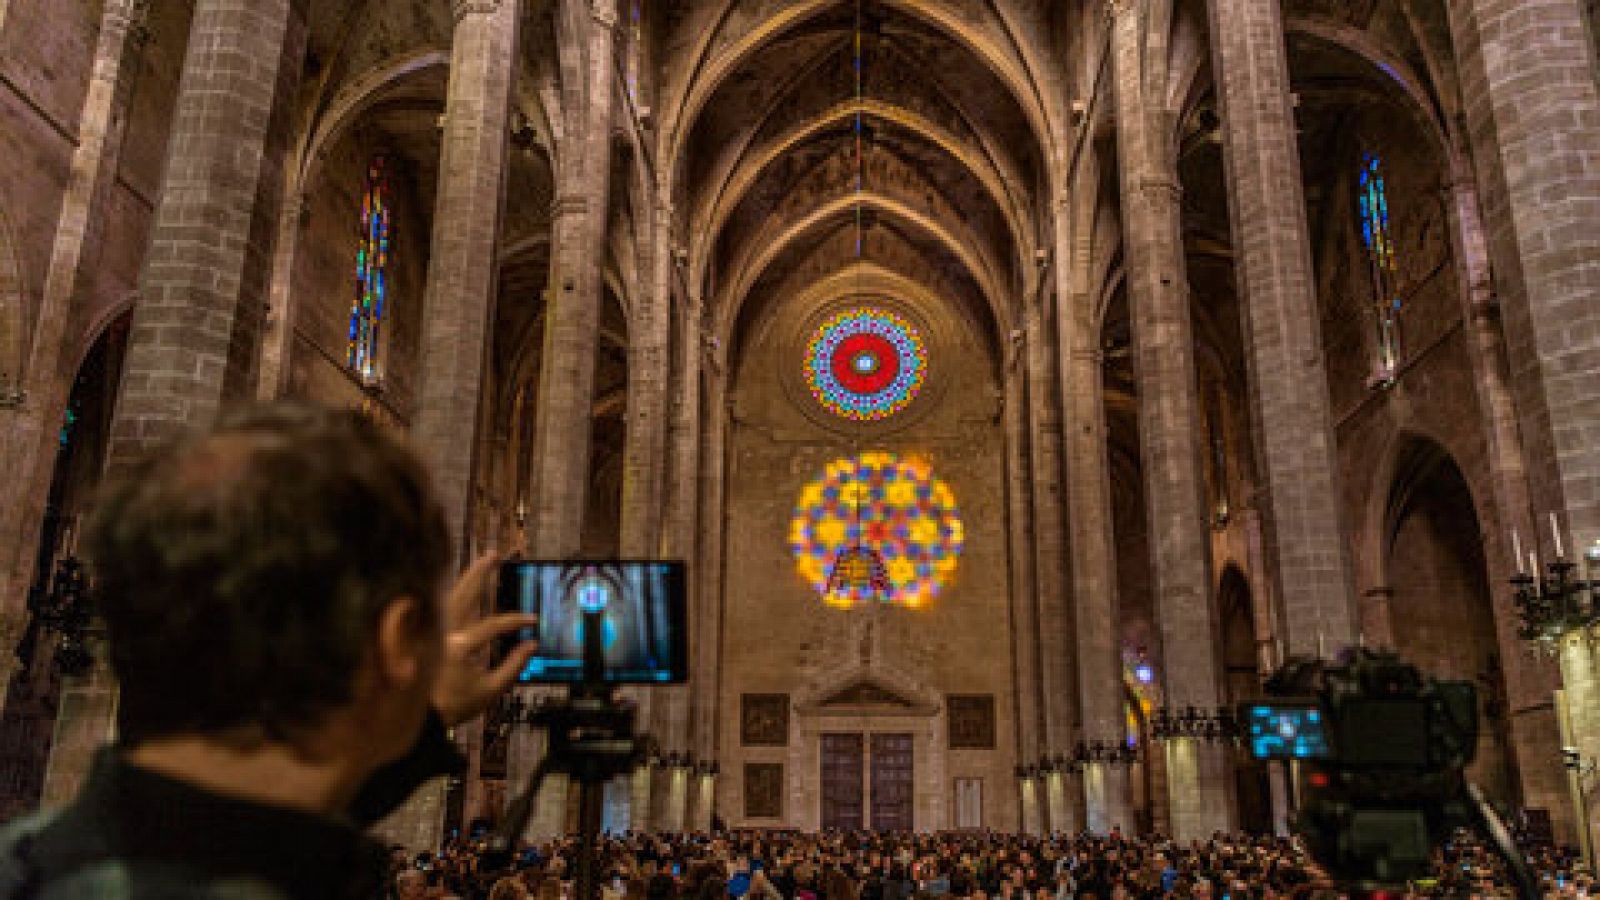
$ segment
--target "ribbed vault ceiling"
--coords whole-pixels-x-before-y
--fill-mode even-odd
[[[977,18],[964,24],[887,3],[791,4],[768,15],[729,16],[717,21],[721,32],[703,38],[696,79],[682,87],[683,106],[667,117],[668,145],[679,148],[674,168],[688,232],[691,276],[704,286],[714,324],[739,346],[741,338],[778,303],[857,263],[857,209],[864,226],[860,260],[894,273],[949,301],[952,318],[974,329],[993,351],[1031,272],[1045,193],[1043,151],[1025,102],[1001,73],[975,50],[986,25],[972,3],[964,7]],[[708,24],[707,4],[676,3],[667,20],[681,29]],[[857,138],[864,163],[858,185]],[[860,86],[856,70],[859,29]]]

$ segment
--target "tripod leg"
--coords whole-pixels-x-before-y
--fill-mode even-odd
[[[1466,790],[1476,827],[1489,843],[1491,848],[1505,861],[1518,890],[1518,897],[1536,900],[1540,896],[1538,883],[1512,838],[1499,817],[1483,797],[1477,786],[1467,782]]]
[[[586,777],[580,780],[580,843],[576,881],[576,900],[599,900],[599,847],[604,795],[602,783],[596,783]]]
[[[508,812],[505,820],[491,844],[491,852],[496,860],[503,854],[508,865],[528,824],[542,784],[549,770],[547,762],[541,762],[530,777],[528,785],[515,799]]]

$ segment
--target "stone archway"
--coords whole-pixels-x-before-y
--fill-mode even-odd
[[[1482,528],[1469,483],[1448,451],[1430,439],[1408,436],[1395,458],[1382,532],[1385,569],[1388,574],[1387,632],[1401,655],[1433,677],[1471,681],[1478,687],[1480,719],[1478,754],[1467,775],[1493,800],[1513,806],[1518,792],[1500,652],[1494,624],[1491,589],[1484,553]]]
[[[1221,576],[1217,602],[1220,626],[1225,698],[1230,705],[1245,702],[1261,695],[1261,682],[1254,602],[1248,579],[1238,567],[1230,564]],[[1264,762],[1242,753],[1236,756],[1234,769],[1236,789],[1237,821],[1243,830],[1257,834],[1273,833],[1273,815],[1269,769]]]
[[[59,560],[76,555],[79,526],[103,473],[111,423],[132,317],[131,308],[126,308],[100,330],[74,377],[59,433],[59,443],[41,525],[38,549],[28,570],[28,593],[49,591]],[[16,653],[18,666],[11,674],[0,723],[0,821],[36,808],[43,798],[46,806],[66,800],[47,791],[47,762],[53,758],[58,709],[91,696],[90,702],[111,702],[103,680],[63,678],[55,662],[56,635],[42,629],[36,618],[22,632]],[[67,754],[93,752],[94,746],[68,748]],[[76,759],[73,763],[86,766],[87,759]]]

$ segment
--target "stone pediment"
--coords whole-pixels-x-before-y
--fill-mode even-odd
[[[912,700],[899,694],[880,684],[868,681],[860,681],[843,688],[823,698],[819,705],[824,708],[839,706],[889,706],[909,709],[916,705]]]
[[[808,691],[795,708],[801,715],[898,715],[931,716],[938,713],[939,705],[936,699],[908,684],[902,685],[881,673],[857,671]]]

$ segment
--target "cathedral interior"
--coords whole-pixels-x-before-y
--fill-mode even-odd
[[[1568,841],[1587,842],[1600,737],[1600,582],[1600,415],[1600,101],[1590,0],[0,0],[0,675],[0,819],[70,798],[113,721],[117,695],[71,577],[78,525],[105,473],[231,407],[287,396],[361,410],[405,433],[426,461],[465,557],[492,550],[565,558],[686,560],[691,662],[686,684],[630,689],[657,747],[648,765],[606,787],[607,827],[1063,831],[1121,829],[1184,835],[1282,830],[1295,802],[1285,767],[1251,758],[1232,715],[1290,655],[1332,657],[1352,646],[1392,649],[1433,676],[1475,683],[1481,724],[1470,778],[1511,817]],[[539,749],[496,714],[456,732],[472,769],[421,794],[384,828],[421,847],[450,823],[501,817]],[[1582,608],[1555,616],[1513,579],[1531,570]],[[545,790],[534,828],[562,831],[572,804]]]

